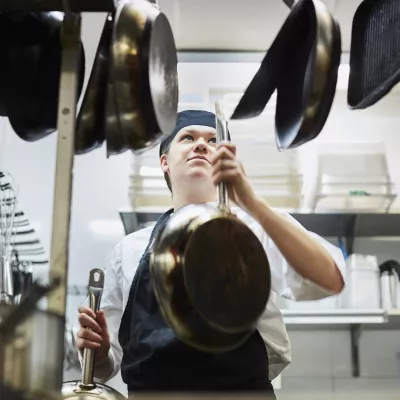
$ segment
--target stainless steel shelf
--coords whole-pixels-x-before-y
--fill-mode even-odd
[[[400,330],[400,309],[386,310],[381,309],[371,310],[355,310],[347,309],[325,310],[292,310],[284,309],[282,312],[285,322],[289,330],[306,329],[348,329],[350,334],[352,369],[354,377],[360,377],[360,371],[359,342],[362,330],[382,330],[391,329]]]
[[[359,237],[400,236],[400,213],[392,213],[388,214],[384,213],[291,213],[291,216],[309,230],[325,237],[347,237],[352,236]],[[140,225],[150,222],[155,222],[161,215],[164,210],[120,210],[119,213],[125,229],[126,235],[140,229]]]
[[[326,310],[294,310],[284,309],[282,312],[286,325],[340,325],[363,324],[381,324],[389,322],[389,318],[388,313],[384,310],[376,309],[378,310],[354,310],[348,309]]]

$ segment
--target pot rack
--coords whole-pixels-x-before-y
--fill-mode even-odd
[[[51,241],[50,274],[50,284],[57,283],[47,296],[48,312],[59,316],[65,325],[66,317],[66,303],[67,291],[70,226],[71,205],[74,161],[77,86],[78,68],[80,60],[79,48],[81,37],[81,12],[111,12],[116,8],[117,0],[0,0],[0,12],[52,12],[56,11],[64,13],[61,32],[62,56],[58,105],[58,119],[57,126],[58,134],[56,156],[55,186],[54,191],[52,236]],[[62,361],[59,366],[60,371],[64,370]],[[59,343],[60,347],[64,347],[64,343]],[[61,381],[58,387],[61,391]]]

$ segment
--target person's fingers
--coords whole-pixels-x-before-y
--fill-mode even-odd
[[[107,335],[108,337],[108,328],[107,323],[104,312],[103,310],[99,310],[99,311],[97,314],[97,322],[99,325],[102,331],[102,336]]]
[[[79,313],[78,320],[82,328],[88,328],[94,331],[94,332],[101,333],[102,331],[102,329],[98,323],[93,318],[88,315],[84,313],[80,314]]]
[[[76,344],[77,348],[81,351],[86,348],[87,349],[96,349],[100,348],[101,344],[97,342],[93,342],[86,339],[80,338],[78,338],[76,342]]]
[[[103,340],[102,336],[97,333],[94,332],[84,328],[81,328],[77,333],[77,337],[83,339],[93,342],[97,342],[101,344],[101,343]]]

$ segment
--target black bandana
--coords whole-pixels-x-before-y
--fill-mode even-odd
[[[198,125],[211,127],[215,129],[216,125],[215,114],[207,111],[199,110],[187,110],[179,113],[178,114],[176,126],[171,134],[161,142],[160,147],[159,154],[160,156],[165,153],[165,152],[176,135],[180,130],[188,126],[194,125]]]

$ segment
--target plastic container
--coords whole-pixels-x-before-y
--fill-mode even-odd
[[[353,143],[331,144],[319,148],[315,195],[312,208],[316,212],[333,211],[366,212],[370,211],[379,212],[387,212],[396,198],[395,186],[391,179],[388,168],[384,143]]]
[[[380,309],[380,282],[377,256],[371,255],[351,254],[346,261],[346,284],[345,288],[340,296],[340,304],[341,308],[354,309]]]

